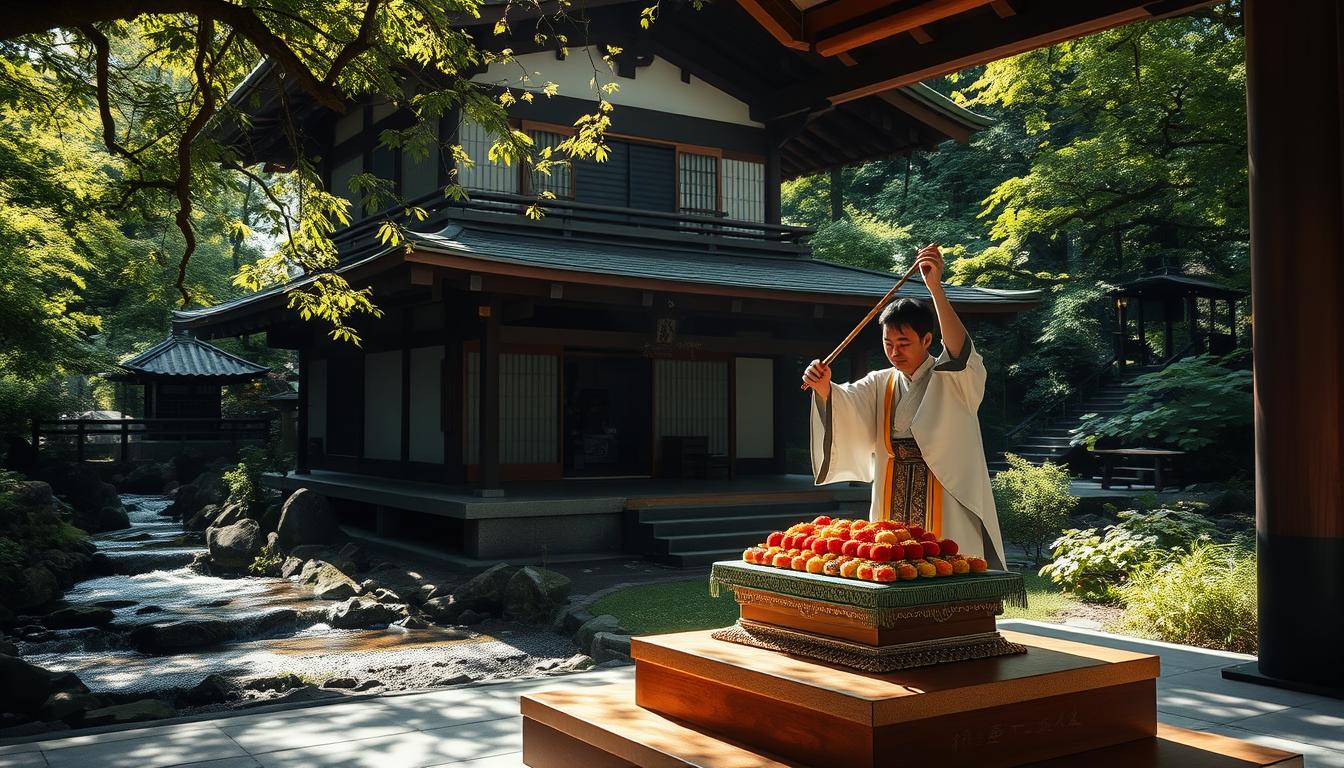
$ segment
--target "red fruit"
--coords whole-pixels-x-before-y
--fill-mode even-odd
[[[973,557],[968,559],[970,572],[975,573],[982,573],[988,570],[987,563],[983,558]]]
[[[794,542],[795,536],[791,534],[786,534],[781,539],[779,545],[786,549],[790,549],[794,548]]]
[[[924,551],[923,547],[920,543],[912,541],[908,541],[903,544],[903,550],[904,558],[908,560],[917,560],[924,557]]]
[[[899,580],[915,580],[918,576],[918,572],[916,566],[908,562],[902,561],[896,569]]]
[[[862,542],[873,542],[877,531],[871,526],[852,532],[852,538],[856,539]]]
[[[792,558],[789,554],[781,552],[775,555],[771,564],[773,567],[780,568],[788,568],[791,566]]]
[[[838,538],[826,539],[827,550],[830,554],[834,554],[838,555],[843,554],[844,547],[847,543],[846,541]]]
[[[801,549],[815,551],[816,547],[815,548],[816,536],[814,535],[808,535],[802,540]]]
[[[930,561],[934,564],[936,572],[936,576],[941,577],[950,576],[954,574],[954,569],[951,563],[942,559],[934,559]]]
[[[843,541],[842,554],[849,557],[857,557],[859,549],[863,542],[853,539],[847,540]]]
[[[959,548],[956,542],[950,539],[944,539],[938,542],[941,551],[943,555],[948,556],[956,555],[959,549]]]
[[[907,529],[913,538],[918,539],[925,533],[924,529],[916,525],[911,525]]]
[[[857,549],[857,556],[864,559],[871,559],[873,544],[870,542],[862,542]]]
[[[836,529],[838,533],[837,539],[838,538],[843,541],[846,540],[850,540],[852,537],[851,533],[851,529],[846,527],[843,527]]]
[[[874,565],[868,562],[864,562],[858,567],[856,575],[859,580],[873,580]]]
[[[822,515],[817,517],[813,520],[813,524],[820,526],[828,525],[832,523],[832,518],[826,515]]]
[[[749,548],[744,551],[743,556],[743,560],[749,563],[755,563],[755,551],[753,548]]]
[[[897,524],[889,520],[876,521],[872,524],[875,529],[879,531],[889,531],[894,530]]]
[[[767,537],[766,544],[768,546],[782,546],[785,535],[782,531],[774,531]]]
[[[892,582],[897,580],[898,575],[896,569],[890,565],[883,565],[874,569],[874,580],[880,582]]]
[[[892,560],[893,554],[893,547],[889,544],[874,544],[871,549],[871,559],[881,562],[887,562]]]
[[[850,525],[852,531],[858,531],[864,529],[870,525],[869,521],[863,520],[854,520]]]
[[[940,549],[939,544],[935,541],[921,541],[920,543],[922,547],[924,557],[937,557],[940,553]]]

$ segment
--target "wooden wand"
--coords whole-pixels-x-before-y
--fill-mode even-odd
[[[831,353],[822,361],[825,366],[829,367],[834,361],[869,323],[893,298],[898,291],[912,276],[918,268],[919,261],[918,256],[912,265],[900,279],[873,307],[867,314],[849,333]],[[808,385],[804,384],[800,386],[803,391],[808,390]]]

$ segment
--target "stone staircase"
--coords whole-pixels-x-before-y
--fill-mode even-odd
[[[868,504],[868,488],[842,489],[831,494],[817,494],[812,498],[777,501],[727,499],[719,503],[638,508],[625,510],[624,535],[624,551],[642,554],[655,561],[682,568],[702,567],[720,560],[740,558],[744,549],[763,541],[770,532],[822,515],[867,516]]]
[[[1119,411],[1134,387],[1133,380],[1141,375],[1161,370],[1161,366],[1128,366],[1121,372],[1117,372],[1105,385],[1079,403],[1075,403],[1053,416],[1041,418],[1009,451],[1038,465],[1046,461],[1061,463],[1071,448],[1071,439],[1083,416],[1090,413],[1110,415]],[[992,474],[1007,468],[1006,462],[1000,454],[991,458],[988,471]]]

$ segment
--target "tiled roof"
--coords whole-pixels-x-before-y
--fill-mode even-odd
[[[644,246],[635,248],[613,243],[450,226],[437,233],[421,233],[411,236],[417,250],[446,253],[489,261],[567,271],[727,287],[760,289],[812,294],[881,297],[892,287],[898,277],[892,273],[861,269],[807,258],[731,255],[694,250]],[[954,304],[977,304],[1033,303],[1040,300],[1040,291],[1001,290],[945,285],[945,293]],[[902,286],[899,297],[929,298],[928,290],[917,276]]]
[[[244,380],[262,376],[271,369],[248,361],[188,335],[175,334],[145,351],[119,364],[120,368],[136,376],[155,378],[199,378]]]

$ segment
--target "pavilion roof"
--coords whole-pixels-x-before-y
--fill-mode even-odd
[[[1228,299],[1239,298],[1246,295],[1245,291],[1228,287],[1207,278],[1178,273],[1146,276],[1124,284],[1112,292],[1112,296],[1141,297],[1194,297]]]
[[[175,333],[149,349],[119,364],[124,373],[121,378],[136,380],[215,382],[244,381],[264,376],[270,369],[229,353],[215,346],[183,333]]]

